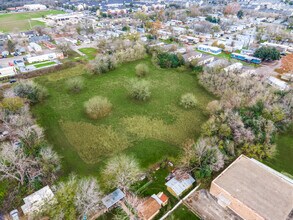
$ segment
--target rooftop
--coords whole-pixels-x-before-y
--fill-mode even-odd
[[[120,189],[116,189],[116,190],[106,196],[102,199],[102,203],[108,208],[112,207],[113,205],[125,197],[125,195]]]
[[[179,179],[180,178],[175,177],[170,180],[165,184],[166,186],[171,188],[177,195],[180,195],[192,185],[195,181],[189,174],[185,174],[187,175],[183,177]]]
[[[293,180],[257,161],[242,155],[237,159],[212,182],[219,186],[235,198],[240,201],[266,219],[274,219],[285,220],[293,208]]]

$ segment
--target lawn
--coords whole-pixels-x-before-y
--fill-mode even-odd
[[[88,60],[92,60],[95,59],[97,52],[98,52],[97,49],[93,48],[83,48],[79,49],[79,51],[86,55],[88,59]]]
[[[183,204],[181,205],[174,210],[171,215],[170,215],[165,219],[170,220],[186,220],[184,219],[193,220],[199,220],[201,219],[192,212],[184,205]]]
[[[182,143],[189,138],[195,138],[199,136],[202,123],[206,121],[207,117],[203,111],[208,102],[215,98],[199,85],[196,76],[191,73],[174,70],[167,70],[159,69],[152,65],[150,59],[124,64],[117,69],[101,76],[92,76],[85,74],[85,66],[78,66],[37,78],[36,81],[48,89],[49,97],[44,103],[34,106],[32,110],[38,121],[45,131],[48,140],[63,158],[63,165],[65,173],[75,172],[82,175],[98,175],[101,167],[107,158],[120,152],[135,156],[142,168],[146,169],[153,164],[167,157],[176,157],[180,155]],[[150,101],[143,103],[136,102],[129,98],[127,88],[129,81],[135,77],[135,66],[142,62],[148,65],[151,73],[146,79],[150,82],[152,95]],[[84,112],[84,102],[96,95],[106,96],[113,105],[112,114],[98,121],[88,119]],[[80,75],[84,80],[85,86],[82,92],[78,94],[73,94],[66,90],[66,81],[69,77]],[[190,91],[197,97],[198,105],[194,110],[184,110],[178,104],[181,95]]]
[[[38,26],[43,26],[46,24],[45,23],[35,20],[31,20],[29,19],[36,18],[42,18],[42,16],[44,16],[52,14],[60,14],[64,13],[63,11],[53,10],[50,10],[46,11],[31,12],[19,13],[12,13],[0,14],[0,32],[24,31],[32,29],[31,28],[31,27]]]
[[[56,62],[52,61],[47,61],[49,62],[45,62],[34,64],[35,67],[38,68],[49,66],[56,64]]]
[[[265,161],[266,164],[276,170],[280,172],[288,173],[289,174],[293,176],[293,165],[292,161],[293,155],[293,125],[291,125],[291,127],[284,133],[279,134],[276,141],[277,143],[277,147],[275,156],[267,161]]]

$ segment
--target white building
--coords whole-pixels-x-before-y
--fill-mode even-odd
[[[10,67],[0,68],[0,78],[2,78],[14,76],[17,74],[16,68],[13,66],[8,66]]]
[[[62,58],[63,54],[61,55],[62,54],[52,53],[48,53],[50,54],[45,54],[37,56],[32,57],[28,57],[27,60],[28,63],[32,63],[45,61],[52,60],[60,58]]]
[[[204,52],[209,53],[216,55],[220,54],[222,51],[222,49],[217,47],[210,46],[204,45],[200,45],[196,48],[199,50]]]
[[[223,69],[226,73],[231,72],[238,72],[243,68],[243,64],[239,62],[235,63],[226,67]]]
[[[268,78],[268,83],[277,89],[282,90],[280,91],[288,90],[290,88],[288,84],[285,82],[275,77],[271,76],[269,77]]]
[[[23,8],[25,8],[27,10],[31,11],[44,10],[48,8],[44,5],[40,4],[26,4],[28,5],[24,5]]]
[[[42,51],[42,47],[40,45],[33,42],[29,43],[29,45],[33,50],[37,52],[41,52]]]
[[[26,215],[31,215],[36,212],[40,211],[43,205],[47,204],[48,202],[52,202],[54,197],[54,195],[49,186],[45,186],[45,187],[39,190],[28,196],[23,199],[24,203],[24,204],[21,208],[25,216]]]
[[[84,17],[84,14],[80,12],[78,13],[62,14],[55,15],[51,15],[47,16],[47,20],[49,24],[53,22],[61,25],[69,23],[76,24],[78,23],[80,19]]]

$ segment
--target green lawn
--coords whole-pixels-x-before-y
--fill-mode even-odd
[[[291,126],[286,132],[279,135],[278,134],[277,141],[276,140],[277,144],[276,154],[273,158],[266,161],[265,162],[267,165],[280,172],[284,172],[293,175],[293,164],[292,160],[293,156],[293,125],[291,125]]]
[[[156,68],[151,64],[150,59],[145,60],[125,64],[115,70],[100,76],[91,76],[84,74],[85,66],[79,66],[57,72],[37,78],[37,82],[45,86],[49,92],[49,97],[44,103],[34,106],[32,110],[38,121],[45,130],[48,141],[53,145],[55,149],[63,158],[63,165],[65,173],[72,171],[82,175],[98,175],[99,171],[105,160],[115,154],[123,152],[135,156],[142,167],[146,169],[153,164],[167,157],[179,157],[181,144],[188,138],[198,138],[202,123],[208,119],[203,110],[208,102],[215,98],[199,85],[196,76],[188,72],[177,72],[177,70],[165,70]],[[145,103],[136,102],[130,99],[126,88],[130,80],[135,78],[135,66],[141,62],[146,63],[150,68],[150,74],[146,79],[150,81],[152,95],[150,100]],[[104,119],[95,121],[87,118],[84,112],[84,102],[96,95],[106,96],[113,105],[112,113]],[[85,82],[85,89],[79,94],[72,94],[66,90],[66,79],[78,75],[83,77]],[[178,104],[181,95],[188,92],[194,93],[198,100],[198,107],[193,110],[184,110]]]
[[[52,61],[47,61],[49,62],[45,62],[34,64],[35,67],[38,68],[49,66],[56,64],[56,62]]]
[[[201,219],[192,212],[184,205],[183,204],[181,205],[174,210],[171,215],[170,215],[165,219],[170,220],[199,220]]]
[[[97,52],[98,52],[97,49],[93,48],[82,48],[80,49],[79,50],[79,51],[86,55],[89,60],[91,60],[95,59]]]
[[[64,13],[63,11],[53,10],[49,10],[47,11],[30,12],[20,13],[10,13],[0,14],[0,32],[22,31],[30,30],[32,28],[30,27],[38,26],[43,26],[46,24],[40,21],[32,20],[29,22],[30,19],[35,18],[42,18],[42,16],[44,16],[52,14],[60,14]],[[30,25],[31,22],[31,26]]]

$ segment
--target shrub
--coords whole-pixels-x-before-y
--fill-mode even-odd
[[[145,64],[139,64],[135,67],[136,73],[136,75],[139,77],[144,77],[149,74],[149,69],[147,65]]]
[[[145,80],[133,80],[135,81],[131,81],[129,91],[131,97],[137,100],[141,101],[145,101],[150,98],[151,93],[150,90],[149,86],[149,82]]]
[[[112,108],[112,104],[109,102],[107,98],[99,96],[95,96],[87,101],[84,105],[86,114],[92,119],[98,119],[106,116],[110,113]]]
[[[43,87],[37,84],[32,81],[21,81],[21,82],[17,84],[14,88],[14,93],[18,96],[22,98],[26,98],[27,99],[33,104],[43,101],[48,95],[48,94],[47,90]]]
[[[197,104],[197,100],[195,96],[191,93],[187,93],[181,96],[180,105],[186,109],[190,109],[195,107]]]
[[[84,85],[84,80],[80,77],[77,77],[67,80],[67,82],[66,82],[68,90],[75,93],[78,93],[83,89]]]
[[[10,97],[8,98],[4,98],[0,104],[0,107],[4,109],[6,111],[8,111],[14,113],[19,111],[24,105],[24,100],[22,98],[18,97]]]

